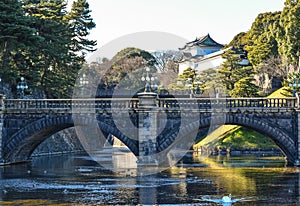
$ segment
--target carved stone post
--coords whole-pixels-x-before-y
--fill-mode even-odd
[[[297,158],[294,163],[294,166],[300,166],[300,160],[299,162],[300,156],[300,110],[298,109],[295,111],[297,112],[296,117],[296,126],[297,144],[296,142],[297,146]]]
[[[139,111],[138,124],[139,130],[138,128],[139,151],[138,164],[155,164],[157,163],[155,159],[153,159],[153,154],[155,154],[157,149],[157,144],[156,140],[157,134],[157,126],[158,118],[157,120],[156,99],[157,95],[156,93],[148,92],[138,93],[139,101]]]
[[[4,102],[5,96],[1,94],[0,95],[0,164],[2,164],[4,162],[3,157],[3,133],[4,119],[4,115],[3,115],[5,107]]]
[[[155,155],[157,152],[157,143],[156,139],[157,135],[158,119],[158,114],[156,101],[157,95],[156,93],[148,92],[138,93],[139,100],[139,104],[138,111],[139,112],[138,119],[138,140],[139,154],[137,164],[137,179],[139,184],[143,185],[147,185],[149,181],[153,181],[153,177],[156,177],[158,163]],[[156,187],[140,187],[139,190],[139,204],[144,205],[153,205],[157,203],[157,191]]]

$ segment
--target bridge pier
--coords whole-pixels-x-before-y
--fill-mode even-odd
[[[138,145],[139,153],[138,160],[138,165],[156,165],[157,161],[154,157],[157,150],[157,139],[156,141],[158,127],[157,122],[158,122],[157,115],[157,111],[155,111],[156,106],[156,100],[157,94],[149,92],[144,92],[139,94],[139,106],[138,111],[139,109],[138,122]]]

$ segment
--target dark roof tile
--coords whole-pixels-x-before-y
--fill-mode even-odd
[[[186,45],[182,48],[179,49],[182,50],[183,50],[189,47],[208,47],[206,46],[215,47],[222,48],[225,46],[223,45],[218,43],[214,40],[211,38],[209,34],[205,35],[207,36],[198,37],[193,41],[186,43]]]

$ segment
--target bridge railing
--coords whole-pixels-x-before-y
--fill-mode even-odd
[[[98,98],[96,99],[8,99],[4,100],[5,110],[9,110],[22,111],[26,112],[31,110],[34,111],[55,110],[57,111],[76,110],[80,111],[85,110],[93,110],[97,111],[119,109],[135,109],[139,107],[139,102],[138,98]],[[265,108],[274,109],[281,109],[279,108],[292,109],[298,107],[297,98],[161,98],[157,100],[157,105],[159,108],[172,109],[191,109],[202,110],[217,109],[244,108],[261,109]]]
[[[163,98],[159,100],[158,106],[160,107],[172,109],[180,108],[203,109],[208,110],[206,109],[231,108],[261,108],[278,109],[282,108],[289,109],[295,109],[298,105],[296,98],[176,98],[178,99],[172,98]]]
[[[70,99],[7,99],[4,101],[5,105],[5,109],[8,110],[34,110],[53,109],[70,109],[72,104],[72,100]]]
[[[89,109],[102,110],[104,109],[109,110],[113,109],[138,108],[138,98],[124,98],[108,99],[104,98],[102,99],[98,98],[96,99],[7,99],[4,101],[5,109],[8,110],[16,110],[23,111],[36,110],[40,111],[47,110],[72,110],[70,109],[78,110]]]
[[[78,99],[72,100],[72,107],[76,112],[77,108],[79,111],[83,109],[88,109],[103,110],[123,109],[125,109],[138,108],[139,102],[137,98],[104,98],[102,99],[98,98],[96,99]]]
[[[254,108],[252,107],[259,108],[294,108],[298,106],[297,103],[297,99],[295,98],[250,98],[252,99],[246,98],[232,98],[226,100],[226,106],[230,108],[243,107],[247,107]]]

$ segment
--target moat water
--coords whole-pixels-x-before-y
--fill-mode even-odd
[[[151,205],[155,204],[162,205],[228,205],[300,205],[300,168],[286,167],[284,157],[248,156],[230,157],[226,156],[208,157],[190,152],[176,166],[149,176],[137,177],[134,168],[128,168],[124,171],[114,172],[106,169],[85,154],[76,154],[59,156],[39,157],[33,159],[31,163],[0,167],[0,205],[24,205],[28,206],[41,205],[143,205]],[[233,203],[224,203],[220,201],[223,195],[232,194]],[[103,154],[103,161],[107,161],[107,157]],[[123,157],[132,153],[123,153]]]

